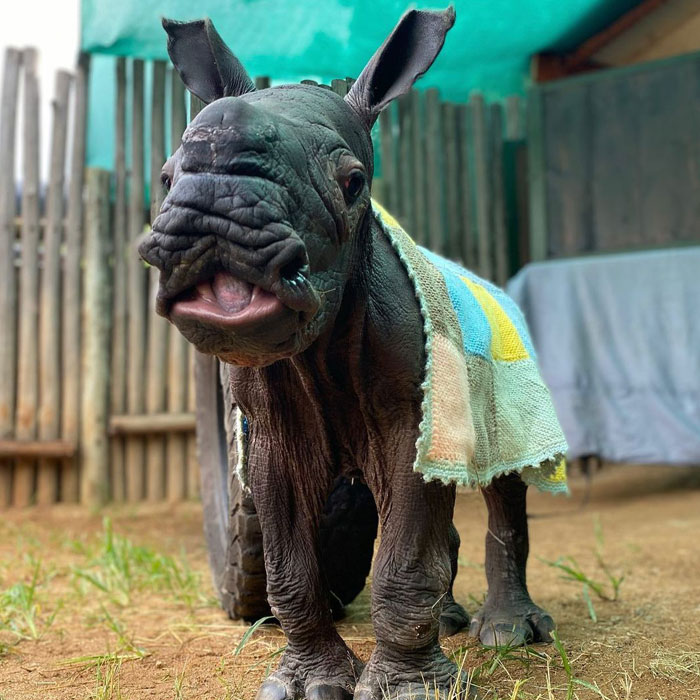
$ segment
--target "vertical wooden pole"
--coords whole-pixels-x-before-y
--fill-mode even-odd
[[[266,76],[257,76],[254,80],[256,90],[262,90],[270,87],[270,78]]]
[[[414,167],[413,172],[414,176],[412,192],[413,193],[415,230],[412,235],[417,243],[422,244],[427,242],[427,222],[426,199],[427,189],[425,160],[425,118],[421,93],[414,89],[410,92],[412,97],[413,131],[412,136]]]
[[[168,324],[166,320],[155,313],[155,298],[158,289],[159,275],[157,268],[153,267],[149,272],[151,292],[148,307],[147,391],[146,398],[146,410],[150,413],[162,412],[166,404],[166,381],[168,338]],[[151,222],[156,218],[163,200],[163,189],[160,178],[161,170],[165,160],[165,62],[155,61],[153,65],[153,80],[151,122],[150,161]],[[151,501],[163,500],[165,493],[165,440],[160,434],[147,437],[146,448],[146,498]]]
[[[525,138],[525,126],[523,116],[523,111],[521,98],[516,95],[506,97],[505,108],[505,139],[513,141],[519,140]]]
[[[39,418],[39,439],[44,440],[54,440],[60,437],[60,310],[60,251],[64,225],[64,180],[66,152],[68,109],[72,76],[64,71],[58,71],[55,80],[55,96],[52,104],[53,118],[49,181],[47,201],[46,227],[44,233],[44,249],[39,312],[39,381],[40,395]],[[39,461],[37,479],[37,503],[46,504],[56,502],[58,495],[58,464],[53,460],[43,459]]]
[[[380,146],[382,179],[385,190],[385,206],[392,214],[396,215],[398,211],[396,154],[394,138],[394,106],[390,104],[379,115],[380,135]]]
[[[81,435],[81,503],[93,507],[100,505],[107,500],[109,481],[108,475],[109,443],[107,430],[108,426],[109,362],[111,338],[111,274],[109,268],[109,260],[111,253],[111,234],[109,220],[109,192],[110,176],[108,172],[95,169],[88,169],[86,179],[86,210],[84,287],[83,304],[83,347],[81,372],[83,377]]]
[[[546,165],[544,147],[544,106],[545,90],[539,87],[532,87],[528,94],[527,140],[528,146],[529,217],[529,258],[533,261],[546,260],[549,250],[548,233]]]
[[[489,280],[493,278],[492,252],[490,236],[491,186],[489,171],[488,128],[486,108],[483,97],[479,94],[474,94],[471,98],[473,137],[474,151],[476,203],[477,264],[477,269],[479,274]]]
[[[399,114],[399,161],[398,176],[400,192],[401,209],[398,214],[409,235],[415,236],[416,227],[414,207],[414,199],[413,190],[415,161],[412,143],[413,99],[410,93],[401,97],[398,104]]]
[[[188,435],[187,440],[187,496],[191,499],[195,499],[199,497],[200,482],[200,472],[197,454],[196,435]],[[187,402],[188,411],[192,412],[196,412],[195,369],[196,357],[199,353],[193,348],[195,347],[189,344],[188,351],[188,362],[189,376]]]
[[[463,104],[457,106],[457,112],[460,162],[459,169],[459,190],[460,216],[462,229],[461,242],[461,258],[466,266],[470,268],[475,268],[477,264],[474,201],[473,153],[471,105]]]
[[[489,158],[491,178],[491,235],[494,254],[493,259],[493,278],[497,285],[504,286],[508,277],[508,247],[505,211],[505,196],[503,174],[503,109],[500,104],[495,103],[490,106],[489,135]]]
[[[10,48],[5,51],[4,69],[0,110],[0,161],[4,165],[0,169],[0,327],[4,336],[0,345],[0,439],[13,437],[16,383],[16,277],[14,261],[15,223],[16,204],[15,195],[15,144],[17,103],[21,54],[15,49]],[[9,505],[11,500],[12,461],[0,459],[0,508]]]
[[[456,260],[461,258],[462,227],[460,217],[459,194],[459,145],[457,131],[456,108],[454,104],[445,102],[441,104],[443,129],[444,178],[445,186],[444,190],[445,198],[447,241],[445,252],[450,258]]]
[[[114,276],[112,356],[111,409],[112,414],[123,414],[126,409],[126,330],[127,308],[126,302],[127,286],[126,269],[127,249],[126,156],[126,58],[119,57],[116,64],[116,93],[115,148],[115,192],[113,229],[114,243]],[[110,442],[111,498],[118,503],[125,499],[124,440],[121,436],[113,436]]]
[[[23,131],[23,170],[21,212],[22,218],[18,341],[16,437],[20,440],[32,440],[36,438],[37,424],[36,418],[38,403],[38,366],[36,341],[38,329],[38,253],[40,210],[39,193],[39,89],[37,71],[37,51],[30,48],[23,51],[22,61],[24,70]],[[34,498],[34,461],[23,458],[16,461],[13,491],[13,503],[17,506],[28,506]]]
[[[426,91],[426,120],[425,169],[427,177],[427,223],[428,239],[431,249],[438,253],[445,253],[446,244],[445,205],[444,199],[445,175],[442,159],[442,138],[441,111],[438,89],[431,88]]]
[[[131,184],[129,202],[129,228],[130,244],[128,252],[128,350],[127,357],[127,407],[131,414],[142,414],[145,407],[145,393],[144,382],[146,333],[145,318],[146,311],[145,270],[136,250],[137,240],[143,231],[144,223],[144,65],[142,60],[133,60],[132,94]],[[127,501],[140,501],[144,494],[144,443],[141,437],[127,438],[125,460]]]
[[[174,325],[169,328],[167,410],[176,413],[185,412],[187,405],[187,391],[189,374],[187,342]],[[166,491],[168,501],[181,501],[186,497],[187,437],[181,433],[169,433],[166,442]],[[172,112],[171,117],[171,152],[175,152],[180,145],[182,134],[186,126],[185,92],[184,86],[176,72],[172,70],[171,77]]]
[[[82,247],[84,170],[86,151],[87,87],[89,68],[89,54],[80,54],[75,79],[72,142],[63,274],[62,363],[63,367],[62,402],[62,436],[64,440],[77,443],[79,438],[80,404],[80,362],[81,326],[80,322],[81,264]],[[61,473],[60,496],[62,501],[77,501],[79,497],[79,458],[63,461]]]

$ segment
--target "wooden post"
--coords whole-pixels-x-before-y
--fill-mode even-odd
[[[399,114],[399,161],[398,176],[400,192],[401,211],[397,213],[409,234],[415,236],[416,227],[414,207],[414,197],[413,193],[415,160],[412,144],[413,99],[410,93],[401,97],[398,104]]]
[[[109,457],[108,424],[109,358],[111,339],[111,274],[109,268],[109,260],[111,253],[111,234],[109,222],[109,193],[110,177],[109,172],[88,168],[86,180],[87,201],[86,206],[84,291],[83,302],[83,348],[81,369],[83,378],[81,436],[81,503],[93,507],[100,505],[106,501],[109,488],[108,463]]]
[[[529,210],[529,241],[530,245],[529,256],[530,260],[537,261],[545,260],[548,256],[547,205],[547,190],[544,145],[544,101],[545,91],[541,88],[533,87],[529,92],[527,101],[528,107],[527,132],[528,154]]]
[[[14,221],[16,212],[14,171],[15,165],[15,140],[18,90],[21,55],[16,49],[8,48],[5,52],[4,72],[0,108],[0,161],[4,165],[0,170],[0,325],[4,337],[0,345],[0,440],[13,436],[16,386],[16,277],[14,259],[15,226]],[[11,460],[0,459],[0,508],[7,506],[11,500]]]
[[[472,166],[473,162],[471,105],[463,104],[457,106],[457,111],[459,146],[459,190],[460,216],[462,228],[461,243],[461,259],[468,268],[476,268],[476,240],[474,220],[474,182]]]
[[[414,206],[414,218],[415,230],[410,233],[415,241],[420,244],[427,242],[427,226],[426,197],[427,191],[425,159],[425,118],[423,108],[423,101],[420,92],[414,89],[411,91],[412,101],[413,130],[412,138],[414,165],[413,173],[414,177],[412,191]]]
[[[454,260],[458,260],[462,258],[461,242],[462,238],[462,228],[460,216],[459,167],[459,146],[457,128],[456,105],[446,102],[442,104],[443,142],[446,222],[447,236],[447,244],[444,250],[448,257]]]
[[[190,119],[191,122],[196,116],[203,108],[205,106],[203,102],[197,97],[193,94],[190,93],[189,107]]]
[[[438,253],[445,253],[446,237],[444,191],[444,180],[445,174],[442,159],[442,137],[441,114],[439,91],[435,88],[426,89],[426,97],[425,168],[427,179],[427,223],[428,239],[431,249]]]
[[[22,59],[24,72],[23,131],[23,174],[21,211],[22,219],[21,242],[22,247],[20,281],[17,371],[17,394],[16,437],[20,440],[32,440],[36,438],[37,424],[36,418],[38,403],[38,368],[36,339],[38,331],[38,255],[40,210],[39,193],[39,122],[39,87],[37,73],[37,51],[29,47],[23,51]],[[34,495],[34,461],[22,457],[16,461],[13,489],[13,503],[17,506],[27,506],[32,502]]]
[[[77,442],[79,437],[80,405],[80,315],[84,169],[86,149],[87,87],[89,67],[89,54],[80,54],[75,79],[70,175],[63,272],[62,365],[62,438],[69,442]],[[61,473],[60,498],[64,501],[77,501],[79,497],[79,459],[63,461]]]
[[[192,435],[187,437],[187,496],[191,499],[199,498],[200,478],[200,473],[197,452],[196,435]],[[188,385],[187,408],[189,413],[196,413],[195,369],[196,357],[199,353],[193,348],[195,347],[189,344],[188,349],[189,380]]]
[[[152,267],[149,272],[151,292],[147,309],[148,321],[147,378],[146,409],[148,413],[158,413],[164,410],[166,402],[166,381],[168,338],[168,321],[155,313],[155,298],[158,289],[159,275],[157,268]],[[151,122],[150,165],[151,221],[158,215],[163,199],[163,188],[160,177],[162,167],[165,161],[165,62],[155,61],[153,65],[153,80]],[[146,499],[152,501],[163,500],[165,493],[165,442],[163,436],[149,436],[146,445]]]
[[[486,108],[483,97],[479,94],[473,94],[470,100],[473,136],[476,203],[477,266],[478,273],[490,281],[493,275],[492,256],[490,233],[490,227],[491,197],[489,171],[488,129]]]
[[[500,104],[495,103],[490,106],[489,135],[489,149],[491,204],[491,222],[490,229],[493,251],[493,278],[496,284],[504,286],[508,277],[508,245],[506,228],[504,183],[503,174],[503,109]]]
[[[256,90],[262,90],[270,87],[270,78],[266,76],[257,76],[254,80]]]
[[[331,88],[334,92],[342,97],[346,97],[348,90],[348,84],[346,79],[333,79],[331,82]]]
[[[384,205],[393,215],[397,215],[398,210],[396,154],[394,135],[394,113],[393,104],[390,104],[379,114],[381,165],[382,179],[386,192]]]
[[[520,140],[525,138],[525,129],[522,108],[522,102],[520,96],[514,95],[506,98],[505,109],[505,139],[513,141]]]
[[[127,353],[126,340],[127,307],[126,302],[127,284],[126,271],[127,249],[126,156],[126,58],[119,57],[116,66],[116,109],[115,132],[115,192],[113,234],[114,240],[114,268],[112,353],[111,410],[112,414],[123,414],[126,409],[126,359]],[[125,499],[124,440],[120,437],[113,437],[110,442],[111,498],[118,503]]]
[[[174,325],[170,326],[169,333],[168,361],[167,406],[168,411],[174,413],[183,413],[187,406],[187,391],[189,376],[187,342]],[[180,433],[170,433],[166,437],[166,493],[168,501],[180,501],[185,499],[186,493],[187,436]],[[172,111],[171,116],[171,152],[175,152],[179,146],[186,124],[185,95],[184,85],[174,70],[171,74]],[[255,85],[259,85],[258,78]]]
[[[39,440],[57,440],[60,435],[60,311],[60,249],[62,240],[64,212],[64,180],[69,97],[72,76],[64,71],[58,71],[55,80],[55,96],[52,104],[53,118],[51,153],[44,248],[39,317],[39,381],[40,395],[39,418]],[[46,504],[56,502],[58,495],[58,465],[53,461],[44,459],[39,462],[37,478],[37,503]]]
[[[137,240],[143,232],[144,220],[144,62],[138,59],[133,61],[132,92],[131,185],[129,203],[129,230],[130,244],[128,250],[128,292],[127,408],[130,413],[143,413],[145,406],[145,392],[144,381],[146,328],[145,324],[146,302],[145,284],[146,279],[144,266],[136,251]],[[140,501],[144,494],[144,441],[139,438],[131,438],[127,440],[125,459],[127,501]]]

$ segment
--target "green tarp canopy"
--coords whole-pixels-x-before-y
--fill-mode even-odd
[[[82,0],[82,49],[95,55],[92,69],[88,163],[108,168],[112,161],[112,140],[106,130],[113,125],[114,55],[167,60],[165,34],[159,23],[162,16],[185,21],[208,16],[252,75],[266,75],[278,81],[297,81],[310,77],[326,82],[335,77],[356,76],[408,6],[431,8],[444,7],[447,3],[395,0],[183,0]],[[567,50],[605,26],[640,0],[455,0],[457,22],[448,35],[445,48],[419,87],[438,87],[446,99],[463,100],[476,88],[493,100],[526,90],[530,56],[542,50]]]

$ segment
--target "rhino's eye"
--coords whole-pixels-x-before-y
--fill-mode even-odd
[[[161,183],[166,190],[166,191],[170,191],[172,185],[172,181],[170,177],[167,173],[163,172],[164,173],[161,173],[160,179]]]
[[[347,204],[350,204],[354,202],[363,190],[365,182],[364,174],[358,170],[353,170],[347,177],[344,182],[344,193]]]

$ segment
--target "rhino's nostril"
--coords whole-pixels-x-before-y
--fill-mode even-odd
[[[280,278],[290,281],[296,278],[301,274],[303,274],[308,271],[308,267],[305,263],[304,258],[300,256],[280,268]]]

